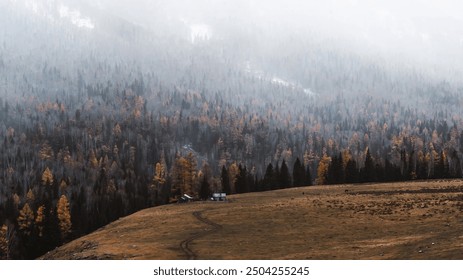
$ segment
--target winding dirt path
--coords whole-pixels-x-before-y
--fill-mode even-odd
[[[197,220],[212,227],[212,228],[206,230],[202,232],[197,233],[190,237],[180,242],[180,247],[185,254],[189,260],[194,260],[198,258],[198,255],[194,252],[192,251],[190,247],[189,248],[191,242],[195,240],[216,232],[222,229],[222,225],[216,223],[202,216],[202,211],[196,211],[191,214],[197,219]]]

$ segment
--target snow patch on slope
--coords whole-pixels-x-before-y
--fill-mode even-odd
[[[180,17],[179,20],[181,22],[185,25],[185,27],[189,29],[189,39],[192,44],[210,40],[212,38],[213,34],[212,27],[209,25],[202,23],[193,23],[195,22],[182,17]]]
[[[42,16],[46,18],[51,21],[55,21],[53,16],[49,11],[49,7],[54,4],[53,3],[52,1],[46,1],[40,2],[31,0],[27,0],[23,2],[22,3],[23,7],[27,10],[31,12],[35,15]],[[16,1],[12,1],[13,4],[17,5],[21,5],[21,2]]]
[[[58,11],[61,18],[65,18],[69,20],[70,20],[71,23],[80,28],[94,29],[95,26],[91,19],[87,17],[81,15],[81,14],[78,10],[72,9],[64,5],[61,5]]]
[[[249,74],[263,81],[269,82],[272,84],[283,87],[293,90],[300,90],[309,96],[314,97],[318,94],[314,92],[311,89],[305,88],[299,84],[294,82],[291,82],[280,77],[274,76],[268,78],[268,75],[267,75],[262,71],[254,69],[249,61],[247,61],[244,65],[244,71]]]
[[[39,1],[35,0],[9,0],[10,4],[14,7],[18,9],[26,11],[34,16],[44,18],[51,22],[55,23],[60,20],[66,20],[70,22],[74,25],[79,28],[94,29],[95,25],[93,21],[88,17],[84,16],[78,9],[70,7],[56,0],[43,0]]]
[[[209,41],[212,36],[212,30],[210,26],[205,24],[193,24],[191,25],[190,26],[190,35],[191,43],[196,43],[202,41]]]

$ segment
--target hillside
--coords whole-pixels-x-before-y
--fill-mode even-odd
[[[175,204],[147,209],[121,219],[44,255],[42,259],[237,259],[463,259],[463,222],[460,217],[463,206],[463,180],[399,183],[348,185],[305,187],[266,192],[235,195],[229,196],[229,203],[197,202],[186,204]]]

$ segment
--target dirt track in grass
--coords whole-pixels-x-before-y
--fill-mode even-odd
[[[193,259],[197,259],[197,254],[189,248],[191,243],[196,239],[205,238],[206,236],[219,230],[221,230],[222,226],[205,218],[202,216],[202,212],[198,211],[197,211],[193,213],[194,217],[201,222],[212,227],[212,228],[205,231],[200,232],[188,238],[181,241],[180,243],[180,247],[183,251],[187,257],[187,258],[191,260]]]
[[[73,241],[45,255],[43,259],[463,259],[463,180],[442,180],[438,181],[305,187],[266,192],[230,196],[227,203],[209,202],[169,205],[144,210],[118,220],[88,235]]]

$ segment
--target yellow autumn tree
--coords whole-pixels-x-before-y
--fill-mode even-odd
[[[0,229],[0,259],[6,259],[6,258],[8,254],[8,240],[7,235],[8,227],[4,224],[3,224]]]
[[[42,160],[48,160],[53,158],[54,157],[54,153],[52,148],[51,147],[48,143],[49,142],[44,142],[39,152],[39,158]]]
[[[237,180],[237,178],[239,174],[239,168],[236,162],[233,162],[230,166],[228,170],[229,176],[229,182],[232,193],[235,193],[235,184]]]
[[[99,163],[96,157],[94,150],[92,149],[90,152],[89,156],[89,160],[90,166],[91,166],[96,169],[97,168],[99,167]]]
[[[120,125],[118,123],[114,126],[113,130],[113,134],[117,137],[119,137],[121,134],[122,133]]]
[[[154,183],[160,184],[161,185],[165,183],[166,181],[166,168],[165,164],[159,163],[157,163],[155,167],[155,174],[153,179]]]
[[[166,161],[165,163],[164,157],[162,157],[160,162],[156,163],[155,167],[154,168],[154,173],[150,187],[150,192],[152,196],[151,200],[155,203],[157,202],[160,191],[161,192],[162,188],[166,182],[167,174],[166,169],[167,171]]]
[[[167,173],[166,171],[167,167],[164,158],[162,158],[160,162],[156,163],[155,167],[154,174],[152,181],[151,189],[155,191],[156,195],[160,190],[162,187],[166,182]]]
[[[15,209],[19,209],[20,199],[20,197],[15,193],[13,196],[13,200],[14,206],[17,208]]]
[[[325,154],[324,154],[322,158],[319,163],[317,171],[317,175],[316,184],[318,185],[322,185],[326,184],[329,165],[331,160],[332,159]]]
[[[343,169],[345,170],[349,161],[352,159],[352,156],[349,150],[348,149],[344,149],[346,150],[343,150],[342,155]]]
[[[59,189],[61,193],[65,193],[67,189],[68,186],[65,180],[63,179],[62,179],[59,185]]]
[[[68,165],[72,165],[73,161],[72,156],[71,158],[71,154],[68,147],[65,147],[65,148],[62,153],[62,159],[64,163]]]
[[[37,214],[35,220],[35,224],[37,228],[39,237],[42,237],[43,235],[44,224],[45,218],[45,206],[43,205],[37,209]]]
[[[174,197],[178,196],[182,194],[188,194],[194,196],[197,194],[196,189],[197,176],[197,172],[196,168],[197,164],[196,160],[193,154],[189,153],[187,157],[177,156],[173,168],[172,173],[173,183],[172,194]]]
[[[19,213],[18,220],[17,218],[19,228],[22,233],[28,237],[31,233],[34,222],[34,214],[28,203],[25,203],[25,204]]]
[[[52,172],[51,171],[47,166],[42,175],[42,183],[43,185],[47,185],[51,186],[52,185],[54,181]]]
[[[62,239],[65,239],[71,231],[72,224],[71,221],[71,216],[69,204],[67,197],[64,195],[62,195],[59,200],[57,206],[57,213],[61,235]]]
[[[183,157],[181,157],[177,159],[176,164],[177,169],[176,170],[176,174],[177,182],[176,182],[179,188],[181,193],[190,193],[191,189],[191,177],[188,171],[188,160]]]
[[[32,190],[33,189],[29,189],[29,190],[26,195],[27,201],[29,203],[33,203],[35,199],[35,196]]]

